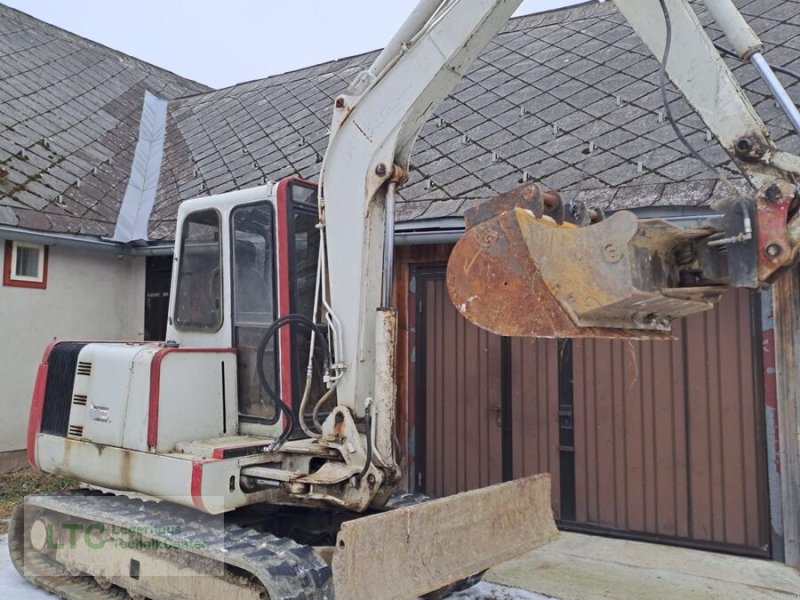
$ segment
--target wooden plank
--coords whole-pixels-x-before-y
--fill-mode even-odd
[[[481,355],[478,351],[480,340],[480,330],[474,326],[467,326],[465,333],[465,353],[469,358],[470,367],[465,373],[465,408],[467,416],[465,427],[465,436],[470,442],[467,446],[465,454],[465,463],[467,464],[466,489],[476,489],[480,487],[481,482],[479,465],[482,461],[481,449],[479,444],[475,443],[479,438],[485,416],[481,405],[479,384],[480,378],[479,360]]]
[[[643,363],[644,357],[649,355],[652,345],[639,342],[630,342],[631,353],[626,365],[626,379],[623,393],[625,397],[624,438],[627,479],[626,515],[625,528],[636,531],[645,531],[644,519],[646,502],[645,485],[646,469],[644,459],[644,438],[642,422],[643,416],[643,396],[641,392],[644,382],[649,380],[650,372]]]
[[[795,269],[783,275],[773,286],[774,320],[776,343],[776,372],[778,388],[778,413],[780,436],[780,459],[782,480],[783,526],[786,565],[800,568],[800,445],[798,441],[798,403],[800,399],[800,298],[800,284],[798,280],[798,271]]]
[[[441,371],[442,385],[440,401],[441,408],[440,419],[437,429],[437,434],[442,440],[443,487],[441,495],[448,495],[463,491],[458,485],[458,466],[462,458],[458,452],[458,405],[463,401],[459,394],[459,386],[457,366],[457,313],[452,309],[443,280],[438,280],[430,283],[436,290],[437,313],[441,320],[442,332],[441,345],[436,348],[436,352],[441,355]]]
[[[754,437],[754,424],[755,412],[752,400],[752,381],[748,387],[744,387],[745,379],[744,372],[751,372],[748,363],[741,363],[739,349],[749,348],[751,340],[750,331],[739,318],[739,304],[747,303],[747,299],[736,291],[727,294],[718,312],[719,318],[717,324],[720,341],[720,352],[724,374],[720,381],[721,395],[722,474],[724,505],[724,522],[725,542],[747,546],[746,521],[759,522],[757,518],[743,519],[742,515],[757,515],[756,506],[749,514],[746,498],[746,486],[755,487],[757,479],[755,469],[750,471],[751,475],[743,477],[741,473],[748,473],[745,468],[745,455],[748,444]]]
[[[696,315],[687,319],[684,347],[686,356],[688,426],[690,514],[690,534],[694,540],[713,540],[712,473],[711,459],[712,449],[710,430],[712,429],[710,409],[711,400],[709,390],[709,381],[716,373],[706,361],[706,348],[705,323],[703,315]],[[691,365],[708,365],[703,369],[691,369]]]
[[[684,367],[684,354],[681,341],[686,331],[686,325],[685,321],[674,327],[674,333],[681,338],[672,341],[670,345],[670,369],[672,376],[672,385],[674,390],[673,413],[672,417],[674,425],[673,434],[676,451],[674,458],[675,494],[676,498],[675,517],[677,533],[679,537],[690,538],[689,489],[689,452],[687,436],[688,429],[687,416],[687,405],[688,399],[685,394],[687,373]]]
[[[649,370],[654,382],[652,396],[654,423],[655,461],[653,465],[655,484],[655,520],[656,532],[661,535],[676,536],[677,532],[675,507],[678,502],[675,485],[675,464],[678,451],[674,444],[675,438],[674,433],[673,406],[676,402],[682,404],[683,390],[674,388],[673,370],[671,362],[672,351],[671,342],[651,342],[654,362]]]
[[[556,340],[547,339],[511,338],[511,383],[513,440],[513,477],[518,478],[538,473],[550,472],[553,509],[558,519],[560,511],[559,451],[558,442],[558,373],[557,362],[558,344]]]

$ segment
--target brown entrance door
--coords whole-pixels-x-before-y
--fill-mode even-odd
[[[418,305],[415,360],[417,365],[416,455],[418,490],[432,496],[439,497],[502,482],[503,477],[502,438],[503,421],[501,350],[501,338],[480,329],[463,319],[451,304],[447,293],[443,269],[433,268],[416,271],[416,285]]]

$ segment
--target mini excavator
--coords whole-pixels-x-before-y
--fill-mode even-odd
[[[377,600],[441,597],[474,584],[485,569],[551,540],[557,534],[551,513],[548,475],[539,475],[437,500],[397,491],[402,478],[395,428],[395,373],[396,317],[391,294],[395,198],[408,175],[414,142],[423,124],[519,6],[521,0],[422,0],[377,58],[334,102],[330,138],[318,184],[296,178],[184,202],[179,209],[166,343],[57,341],[46,348],[35,385],[28,432],[28,459],[37,469],[73,478],[88,486],[65,494],[27,496],[10,523],[10,552],[17,570],[35,584],[69,600],[217,600]],[[796,182],[800,158],[779,150],[686,0],[615,0],[617,8],[660,61],[662,94],[668,78],[685,96],[753,187],[750,193],[734,187],[706,224],[688,228],[622,211],[609,216],[529,184],[466,212],[466,231],[449,260],[447,283],[453,303],[466,318],[491,331],[510,336],[656,338],[669,336],[671,320],[709,308],[727,288],[764,286],[794,264],[800,236]],[[730,0],[704,0],[738,57],[754,62],[799,130],[800,117],[762,56],[762,45]]]

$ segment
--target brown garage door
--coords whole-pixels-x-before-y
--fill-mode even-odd
[[[759,384],[753,377],[758,348],[753,346],[751,295],[745,292],[727,294],[718,310],[690,318],[676,326],[674,342],[613,342],[602,340],[562,341],[501,338],[476,328],[460,317],[449,301],[441,269],[420,269],[415,277],[418,311],[416,324],[417,430],[416,453],[420,490],[438,497],[537,472],[551,472],[554,510],[564,525],[647,539],[653,538],[756,555],[768,555],[768,510],[764,466]]]
[[[673,330],[677,338],[671,342],[627,342],[600,340],[574,340],[574,379],[576,515],[577,522],[661,537],[690,540],[697,544],[762,555],[769,554],[768,514],[758,382],[753,380],[759,361],[752,328],[753,300],[749,292],[727,293],[716,310],[686,319]]]
[[[541,340],[525,338],[507,339],[510,346],[510,364],[508,370],[510,381],[509,389],[511,401],[510,413],[511,425],[510,429],[512,450],[511,457],[513,477],[517,478],[537,473],[551,473],[552,506],[557,519],[562,516],[561,485],[570,481],[570,473],[566,474],[565,481],[561,481],[560,454],[570,451],[570,441],[563,438],[565,431],[559,429],[559,348],[564,349],[556,340]],[[569,504],[569,499],[564,497],[563,502]],[[571,509],[567,506],[565,513],[569,514]],[[564,464],[569,465],[568,455]]]

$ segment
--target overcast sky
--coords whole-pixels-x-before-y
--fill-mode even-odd
[[[415,0],[175,0],[1,0],[6,4],[55,25],[172,71],[178,74],[218,88],[380,48],[385,44],[415,4]],[[525,0],[517,14],[526,14],[578,3],[580,0]]]

